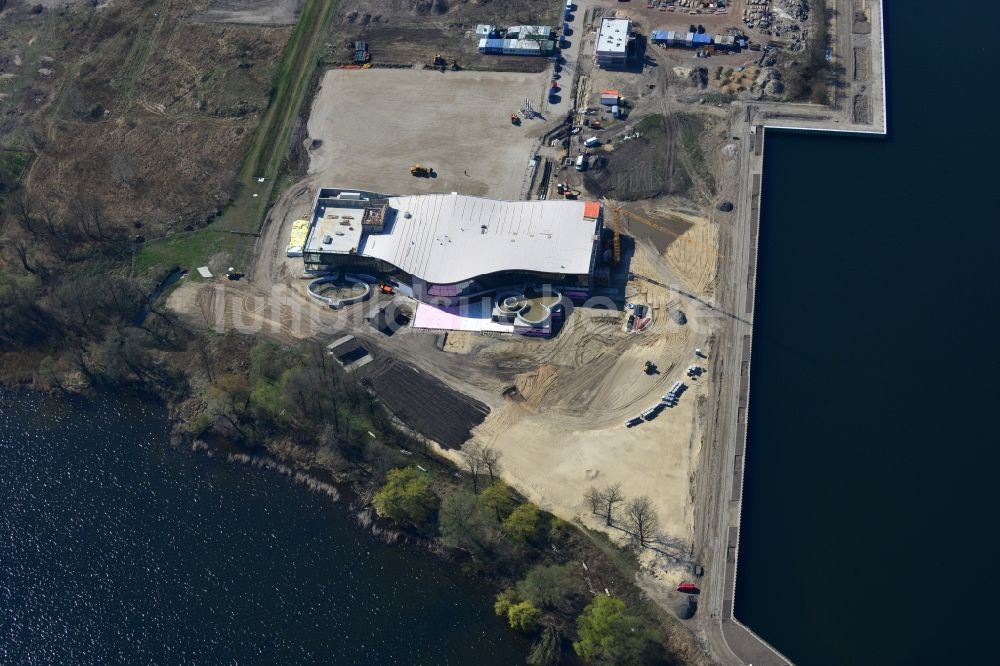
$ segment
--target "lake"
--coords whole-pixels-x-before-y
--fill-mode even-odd
[[[214,663],[437,664],[523,665],[528,646],[492,614],[492,590],[454,573],[454,567],[415,547],[383,545],[357,526],[345,507],[273,473],[221,461],[170,446],[164,409],[132,398],[66,399],[0,391],[0,664]]]

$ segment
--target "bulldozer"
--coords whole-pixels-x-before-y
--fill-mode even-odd
[[[410,172],[412,176],[419,177],[430,177],[434,175],[434,170],[430,167],[422,165],[418,163],[410,167]]]

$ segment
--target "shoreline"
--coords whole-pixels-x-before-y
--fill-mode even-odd
[[[718,468],[706,472],[718,487],[713,489],[720,493],[712,516],[702,516],[703,520],[714,518],[716,524],[714,545],[706,538],[708,561],[722,565],[709,568],[709,621],[703,620],[710,645],[716,657],[732,663],[774,664],[788,666],[794,662],[740,621],[735,615],[735,601],[748,438],[750,380],[753,334],[753,310],[757,286],[758,244],[764,175],[764,151],[767,130],[814,132],[883,137],[888,135],[886,87],[884,22],[882,0],[874,0],[871,39],[877,42],[880,55],[877,75],[881,84],[881,121],[866,127],[852,122],[831,127],[829,115],[821,115],[816,107],[799,108],[795,111],[810,111],[789,124],[779,111],[794,105],[748,103],[741,106],[742,122],[735,124],[754,138],[744,144],[746,162],[741,180],[740,199],[743,203],[736,240],[743,240],[747,253],[741,255],[726,287],[736,289],[727,305],[743,305],[743,310],[733,309],[748,322],[733,321],[728,348],[729,356],[721,359],[721,363],[740,368],[740,382],[729,382],[737,391],[724,397],[724,382],[720,381],[715,396],[730,412],[726,420],[715,425],[713,448],[723,451]],[[838,5],[851,4],[846,0],[839,0]],[[726,469],[732,470],[731,484]],[[726,485],[731,489],[726,499]],[[839,42],[845,35],[836,35]]]

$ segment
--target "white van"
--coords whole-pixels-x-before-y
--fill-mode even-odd
[[[601,140],[598,138],[593,136],[588,138],[583,142],[586,147],[595,147],[601,144]]]
[[[586,170],[587,164],[587,160],[585,155],[579,155],[575,163],[575,169],[578,171],[582,171]]]

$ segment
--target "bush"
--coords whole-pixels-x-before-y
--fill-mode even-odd
[[[479,497],[469,491],[461,490],[449,494],[442,501],[438,518],[438,526],[443,542],[449,547],[463,550],[477,556],[489,556],[495,551],[496,531],[492,515],[487,514],[479,501]]]
[[[543,540],[545,526],[541,513],[537,507],[530,503],[523,503],[513,510],[501,524],[506,535],[514,541],[526,543],[537,544]]]
[[[479,500],[482,506],[490,511],[495,517],[498,524],[502,524],[505,519],[511,514],[514,502],[510,488],[503,481],[497,480],[491,484],[488,488],[484,489],[479,497]]]
[[[432,516],[436,507],[436,497],[431,489],[430,476],[414,467],[407,467],[388,471],[386,484],[374,496],[373,503],[380,516],[386,517],[400,523],[408,522],[418,526],[427,522]]]
[[[511,628],[526,634],[534,634],[538,628],[538,621],[542,613],[529,601],[524,601],[519,603],[509,606],[507,613],[508,621]]]
[[[508,588],[497,595],[497,596],[494,606],[494,611],[498,617],[507,617],[509,609],[515,604],[517,603],[517,596],[514,590]]]
[[[597,595],[576,621],[580,640],[574,643],[574,649],[579,656],[592,663],[622,665],[640,665],[657,662],[662,657],[662,648],[654,631],[642,619],[626,613],[625,602],[611,596]]]
[[[529,600],[538,607],[569,614],[581,606],[586,593],[581,576],[572,563],[563,565],[537,566],[530,569],[524,579],[518,583],[517,590],[523,598]]]

